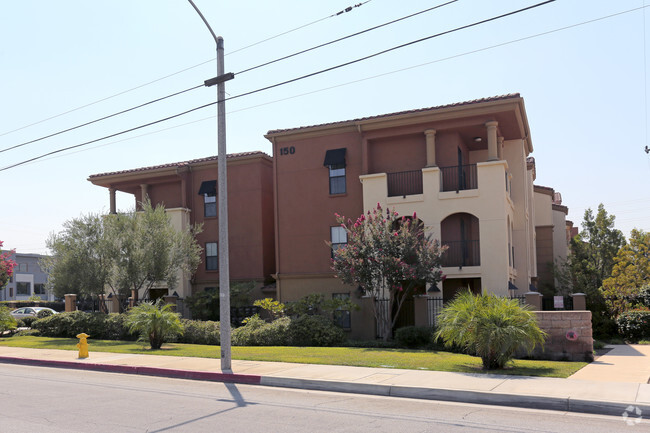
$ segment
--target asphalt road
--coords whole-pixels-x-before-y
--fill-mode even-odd
[[[49,368],[0,364],[0,433],[27,432],[92,432],[243,432],[250,433],[281,432],[451,432],[555,432],[581,432],[598,433],[650,431],[650,423],[644,419],[638,425],[636,415],[627,419],[631,426],[621,417],[587,415],[418,400],[216,383]]]

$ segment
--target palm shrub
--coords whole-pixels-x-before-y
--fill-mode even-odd
[[[517,350],[522,349],[531,353],[535,346],[545,341],[546,333],[538,327],[535,314],[526,307],[522,307],[518,301],[492,295],[473,295],[470,291],[460,293],[446,306],[442,310],[437,321],[438,331],[434,338],[443,340],[446,346],[458,345],[472,354],[481,357],[484,369],[492,369],[503,368],[505,364],[513,358]]]
[[[160,349],[163,343],[168,339],[183,333],[183,328],[179,314],[174,312],[172,304],[164,304],[160,298],[155,303],[151,302],[144,302],[132,308],[128,313],[126,323],[132,333],[137,333],[142,341],[149,341],[151,349]]]
[[[0,333],[9,330],[14,330],[17,326],[17,322],[14,317],[10,314],[10,310],[4,306],[0,306]]]

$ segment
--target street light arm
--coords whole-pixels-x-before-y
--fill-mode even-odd
[[[215,41],[215,43],[219,43],[217,41],[217,37],[213,31],[211,27],[201,12],[192,0],[188,0],[189,2],[199,15],[207,27]]]

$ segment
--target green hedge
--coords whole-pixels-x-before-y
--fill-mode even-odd
[[[616,320],[619,334],[627,341],[634,343],[644,339],[650,339],[650,310],[642,310],[630,310],[619,315]]]
[[[25,300],[23,301],[0,301],[0,306],[5,306],[11,310],[24,307],[32,307],[37,306],[50,308],[58,312],[61,312],[65,310],[65,303],[62,301],[29,301]]]
[[[211,345],[220,345],[220,323],[213,321],[204,321],[181,319],[184,330],[183,335],[179,336],[176,341],[181,343]]]
[[[256,315],[249,319],[245,325],[232,331],[232,344],[242,346],[330,346],[342,344],[345,340],[345,332],[324,316],[302,316],[296,319],[284,317],[268,323]],[[80,311],[56,314],[39,320],[33,319],[32,328],[38,331],[40,336],[66,338],[76,338],[77,334],[84,332],[94,339],[115,340],[135,340],[138,336],[130,334],[125,323],[126,314],[87,313]],[[215,345],[220,345],[220,322],[208,321],[201,321],[182,319],[184,333],[175,340],[180,343]]]
[[[396,330],[395,337],[396,344],[400,347],[413,349],[431,346],[433,339],[434,329],[429,327],[406,326]]]
[[[137,336],[130,334],[125,324],[126,315],[122,314],[112,313],[113,314],[93,313],[88,313],[80,311],[61,313],[37,320],[32,324],[32,328],[38,330],[41,336],[67,338],[76,338],[76,335],[83,332],[89,335],[94,339],[117,340],[136,340]]]

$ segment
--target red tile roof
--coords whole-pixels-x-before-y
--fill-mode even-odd
[[[333,122],[293,128],[271,130],[267,132],[267,135],[292,131],[298,131],[316,127],[320,127],[334,125],[343,124],[351,122],[358,122],[368,120],[415,113],[430,111],[434,111],[448,108],[475,104],[510,99],[520,98],[520,93],[513,93],[511,94],[501,95],[460,102],[449,104],[425,108],[409,110],[373,116],[365,117],[342,121]]]
[[[181,167],[194,164],[218,160],[218,156],[211,156],[202,158],[185,161],[170,163],[147,167],[138,168],[120,171],[102,173],[98,174],[90,175],[89,178],[95,178],[120,174],[140,172],[165,168]],[[261,151],[250,151],[252,152],[247,152],[227,154],[227,159],[238,158],[255,155],[261,155],[268,156],[267,154]]]

